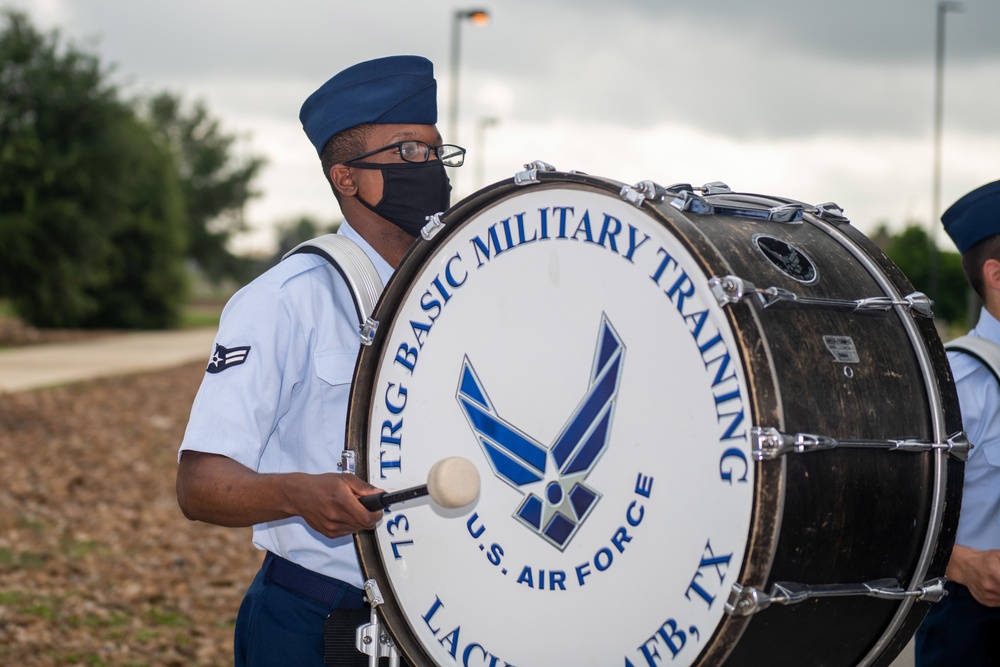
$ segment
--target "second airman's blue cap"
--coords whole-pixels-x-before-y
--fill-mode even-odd
[[[956,245],[962,255],[978,242],[1000,233],[1000,181],[994,181],[969,192],[958,200],[944,212],[941,219],[945,229]]]

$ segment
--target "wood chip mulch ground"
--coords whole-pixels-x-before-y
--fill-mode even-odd
[[[0,394],[0,665],[36,666],[69,665],[130,666],[232,665],[232,629],[241,597],[260,564],[261,556],[250,544],[250,529],[226,529],[187,521],[177,507],[174,488],[177,450],[205,366],[201,362],[161,372],[102,380],[37,391]]]

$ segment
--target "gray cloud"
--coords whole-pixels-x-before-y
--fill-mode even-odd
[[[803,2],[799,0],[714,0],[710,3],[676,2],[657,0],[619,0],[613,4],[598,0],[514,0],[510,5],[522,11],[537,7],[549,7],[564,13],[572,12],[600,17],[627,16],[634,25],[646,23],[692,25],[702,26],[722,37],[742,33],[772,42],[788,52],[822,54],[836,60],[915,62],[932,60],[935,30],[936,2],[932,0],[841,0],[837,2]],[[1000,4],[989,0],[963,0],[960,12],[948,12],[947,39],[951,56],[963,61],[996,60],[1000,55],[1000,45],[994,37],[1000,21]]]
[[[746,3],[729,0],[709,4],[625,0],[613,5],[587,0],[570,4],[556,0],[505,5],[493,28],[483,31],[466,53],[471,67],[487,75],[509,79],[526,100],[516,111],[527,120],[549,119],[558,115],[640,124],[674,121],[735,137],[789,137],[831,133],[876,134],[913,137],[929,132],[933,90],[934,4],[930,2]],[[1000,3],[968,3],[966,13],[949,15],[946,84],[949,122],[976,131],[994,131],[1000,100],[1000,44],[985,26],[1000,26]],[[508,22],[518,25],[520,49],[511,49]],[[498,60],[505,43],[510,57]]]
[[[490,113],[475,96],[477,81],[496,81],[516,94],[511,120],[546,123],[561,118],[644,126],[666,122],[679,123],[734,137],[789,137],[830,134],[917,136],[928,132],[931,112],[935,7],[933,0],[842,0],[836,3],[718,0],[711,3],[665,2],[661,0],[510,0],[492,5],[493,24],[483,29],[462,25],[462,106],[484,116]],[[433,0],[420,3],[385,0],[374,6],[306,0],[290,3],[179,0],[169,3],[108,3],[79,0],[65,4],[74,37],[94,40],[128,80],[174,81],[225,80],[240,82],[249,95],[257,84],[256,109],[284,115],[329,75],[358,60],[394,53],[419,53],[434,59],[443,87],[448,84],[448,49],[454,4]],[[947,118],[954,126],[992,133],[1000,107],[1000,42],[993,34],[1000,23],[1000,2],[966,0],[963,13],[948,14]],[[295,100],[276,100],[268,83],[278,80]]]
[[[799,188],[816,191],[873,212],[871,219],[928,209],[936,0],[843,0],[819,3],[796,0],[714,0],[710,3],[645,0],[508,0],[482,3],[493,13],[489,27],[461,26],[461,141],[473,149],[475,119],[499,117],[494,154],[514,145],[530,159],[552,153],[568,167],[597,163],[620,169],[621,146],[604,144],[611,128],[637,130],[609,134],[642,143],[643,133],[681,137],[687,130],[709,142],[718,165],[711,177],[728,177],[741,151],[770,152],[804,164],[789,174],[802,179]],[[441,86],[442,114],[450,81],[449,48],[453,9],[481,3],[397,0],[360,3],[302,0],[291,3],[237,0],[108,3],[101,0],[5,0],[76,41],[92,46],[106,62],[116,63],[119,80],[133,93],[167,88],[201,99],[230,126],[254,135],[253,147],[265,147],[273,160],[262,186],[269,191],[268,210],[328,210],[331,198],[318,178],[308,194],[295,189],[315,175],[314,158],[296,125],[300,102],[332,73],[361,60],[396,53],[418,53],[433,59]],[[993,36],[1000,23],[1000,4],[994,0],[965,0],[963,12],[947,15],[944,201],[995,177],[1000,167],[994,148],[1000,143],[1000,41]],[[699,147],[685,144],[685,154],[672,156],[682,164],[698,163]],[[574,135],[555,131],[563,127],[581,128]],[[633,160],[644,151],[631,147]]]

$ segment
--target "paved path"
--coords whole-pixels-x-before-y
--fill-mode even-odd
[[[0,350],[0,392],[15,392],[110,376],[161,369],[201,360],[207,363],[211,353],[216,328],[200,328],[175,331],[142,332],[107,336],[77,342],[29,346]]]

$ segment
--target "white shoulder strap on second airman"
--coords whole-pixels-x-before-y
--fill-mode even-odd
[[[973,356],[990,369],[1000,383],[1000,345],[981,337],[966,335],[945,343],[945,349],[962,352]]]

